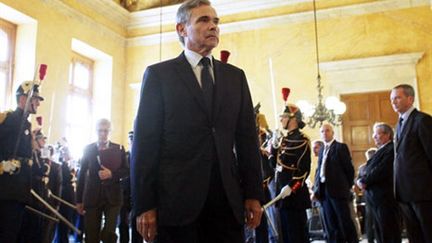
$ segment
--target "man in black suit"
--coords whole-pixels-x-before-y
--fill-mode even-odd
[[[393,195],[393,165],[394,157],[393,130],[389,125],[384,123],[376,123],[373,128],[373,138],[378,149],[374,156],[368,160],[363,172],[357,181],[357,185],[363,190],[365,190],[366,200],[372,216],[377,239],[379,243],[401,243],[401,220],[399,206]]]
[[[128,173],[128,168],[126,160],[126,155],[123,146],[109,141],[109,134],[111,130],[111,124],[109,120],[105,119],[100,119],[97,123],[96,128],[98,136],[98,141],[85,147],[83,156],[81,159],[81,166],[79,174],[76,197],[77,207],[78,213],[84,216],[85,243],[98,243],[101,241],[105,243],[116,243],[117,237],[115,232],[117,219],[119,214],[123,199],[122,188],[120,182],[121,178],[126,177]],[[102,216],[104,216],[104,224],[101,231]]]
[[[397,126],[397,135],[395,141],[394,182],[395,195],[400,204],[406,224],[409,239],[410,243],[432,243],[432,187],[430,186],[432,183],[432,117],[425,113],[421,112],[414,108],[413,104],[415,95],[412,86],[406,84],[402,84],[393,88],[391,92],[391,101],[393,108],[399,115],[399,122]]]
[[[131,175],[133,206],[137,219],[138,230],[148,242],[157,236],[158,243],[171,242],[227,242],[231,243],[244,242],[243,225],[245,221],[249,226],[254,228],[259,224],[262,212],[260,205],[263,195],[259,151],[252,102],[245,74],[241,69],[214,59],[211,54],[212,49],[216,47],[219,41],[219,18],[208,0],[191,0],[183,3],[178,9],[176,30],[186,50],[176,58],[148,67],[144,75],[138,112],[135,123],[131,160]]]
[[[324,142],[324,146],[320,151],[318,161],[312,198],[315,200],[319,200],[322,206],[324,213],[326,236],[328,242],[358,242],[357,233],[350,212],[349,204],[351,201],[352,194],[350,189],[353,185],[354,179],[354,170],[349,150],[346,144],[338,142],[334,138],[334,132],[333,127],[329,124],[324,124],[320,129],[321,138]]]

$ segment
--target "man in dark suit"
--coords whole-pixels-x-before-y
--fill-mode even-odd
[[[395,141],[394,182],[395,195],[400,204],[406,224],[409,239],[410,243],[432,242],[432,187],[430,186],[432,182],[432,117],[425,113],[421,112],[414,108],[413,104],[415,95],[412,86],[406,84],[402,84],[393,88],[391,92],[391,101],[393,108],[399,115],[399,122],[397,126],[397,135]]]
[[[117,239],[115,232],[117,219],[123,200],[122,196],[123,194],[120,179],[128,175],[128,169],[125,152],[122,145],[113,143],[107,139],[111,130],[111,123],[106,119],[100,119],[97,123],[96,129],[98,136],[98,141],[85,147],[83,156],[81,160],[81,166],[79,174],[76,197],[78,212],[84,216],[85,243],[98,243],[101,241],[105,243],[115,243]],[[102,215],[104,218],[104,225],[101,232]]]
[[[367,204],[372,216],[377,239],[379,243],[401,243],[401,220],[399,206],[393,195],[393,165],[394,157],[393,130],[389,125],[384,123],[375,123],[373,130],[373,138],[378,149],[374,156],[368,160],[363,172],[357,181],[357,185],[365,192]]]
[[[244,242],[243,225],[245,221],[249,226],[254,228],[259,224],[262,212],[259,202],[263,197],[260,161],[252,101],[244,72],[237,67],[215,60],[210,53],[219,43],[219,18],[208,0],[191,0],[183,3],[178,9],[176,30],[185,48],[184,52],[176,58],[148,67],[144,75],[138,112],[136,117],[131,158],[131,175],[133,206],[137,219],[138,230],[148,242],[157,236],[158,243],[171,242],[227,242],[231,243]]]
[[[334,138],[334,132],[333,127],[329,124],[324,124],[320,129],[321,139],[325,142],[324,146],[320,151],[318,161],[312,198],[320,201],[324,212],[325,226],[326,234],[328,242],[358,242],[357,233],[350,212],[349,203],[351,203],[352,192],[350,190],[353,185],[354,179],[354,170],[349,150],[346,144],[338,142]]]

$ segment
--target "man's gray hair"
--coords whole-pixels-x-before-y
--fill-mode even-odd
[[[189,0],[185,2],[184,2],[179,8],[176,15],[176,23],[179,24],[185,24],[189,22],[191,15],[191,10],[202,5],[211,5],[211,2],[208,0]],[[185,45],[184,41],[184,37],[181,36],[180,33],[177,33],[179,37],[180,42],[184,45]]]
[[[317,139],[312,142],[313,146],[315,144],[319,144],[321,148],[323,145],[324,147],[324,142],[322,140],[318,139]]]
[[[367,149],[365,153],[365,156],[367,160],[371,159],[375,154],[377,152],[377,148],[374,147],[370,147],[372,148]]]
[[[399,89],[403,89],[403,91],[406,96],[410,96],[415,97],[415,93],[414,90],[412,86],[408,84],[400,84],[396,86],[392,89],[394,90]]]
[[[382,122],[378,122],[374,124],[374,129],[382,129],[382,130],[384,134],[388,134],[390,136],[390,140],[393,140],[394,133],[392,127],[386,123]]]
[[[112,128],[111,122],[107,119],[106,118],[102,118],[102,119],[97,120],[96,125],[96,130],[97,130],[102,126],[108,126],[111,130]]]

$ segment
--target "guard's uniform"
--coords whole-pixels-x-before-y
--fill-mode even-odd
[[[32,144],[31,125],[27,118],[23,116],[23,109],[17,108],[16,110],[8,114],[0,125],[0,162],[8,160],[15,159],[19,161],[20,165],[15,172],[11,173],[1,170],[0,181],[0,242],[15,242],[16,236],[19,230],[21,223],[22,214],[25,204],[29,202],[30,198],[31,180],[31,170]],[[15,156],[13,155],[18,137],[19,139]],[[23,126],[20,131],[21,123]]]
[[[29,211],[25,211],[23,215],[23,219],[18,239],[18,243],[24,243],[28,242],[37,243],[43,243],[43,228],[48,224],[48,220],[34,213]],[[45,159],[41,158],[41,154],[40,151],[35,149],[33,152],[33,156],[32,158],[33,162],[31,170],[32,170],[31,181],[31,188],[42,198],[46,201],[48,201],[48,193],[47,189],[46,184],[48,178],[49,168],[45,162]],[[30,198],[29,206],[39,211],[44,213],[48,213],[45,206],[41,202],[34,198]]]
[[[280,214],[282,235],[285,242],[309,242],[307,223],[306,209],[311,207],[311,203],[307,186],[304,182],[308,176],[310,171],[311,157],[310,140],[297,128],[281,138],[280,145],[272,150],[272,154],[276,160],[274,160],[276,171],[276,176],[277,194],[279,194],[282,188],[287,185],[291,186],[292,191],[291,195],[278,202],[278,206]]]

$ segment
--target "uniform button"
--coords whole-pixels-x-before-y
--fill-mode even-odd
[[[213,126],[211,130],[212,130],[212,133],[216,133],[216,130]]]

